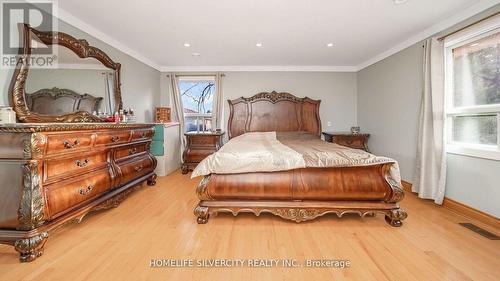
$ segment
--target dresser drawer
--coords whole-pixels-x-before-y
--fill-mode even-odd
[[[111,188],[111,179],[108,168],[93,173],[87,174],[83,177],[49,185],[46,187],[48,211],[51,219],[59,216],[70,210],[77,205],[91,199],[108,190]]]
[[[132,133],[132,141],[145,140],[151,139],[153,137],[154,133],[154,129],[142,129],[140,130],[134,130]]]
[[[153,161],[148,154],[144,154],[144,156],[139,157],[135,158],[130,161],[125,162],[118,164],[119,169],[121,173],[121,180],[120,184],[122,185],[132,180],[144,175],[148,174],[154,170],[154,165]]]
[[[149,143],[142,143],[142,144],[123,146],[115,149],[114,154],[114,159],[117,161],[123,160],[128,158],[129,157],[142,153],[148,150],[149,146]]]
[[[92,153],[84,152],[78,155],[69,158],[55,159],[46,161],[44,167],[44,181],[51,181],[58,178],[70,177],[96,169],[100,167],[108,166],[107,155],[106,151],[100,151],[102,152]]]
[[[94,135],[91,133],[65,133],[67,134],[48,135],[47,140],[47,146],[46,155],[52,154],[70,152],[77,150],[84,149],[90,149]]]
[[[99,132],[97,133],[95,145],[110,145],[114,144],[125,143],[129,141],[131,135],[131,131],[127,130],[114,130],[116,131]]]

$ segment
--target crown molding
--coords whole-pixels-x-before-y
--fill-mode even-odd
[[[277,72],[356,72],[358,67],[352,66],[170,66],[168,67],[164,66],[160,68],[160,72],[256,72],[260,71]]]
[[[486,10],[487,9],[499,4],[499,0],[483,0],[457,13],[456,13],[442,21],[437,23],[417,34],[411,37],[397,45],[379,54],[374,57],[363,62],[356,67],[357,71],[359,71],[384,59],[405,49],[413,45],[426,39],[431,36],[443,31],[465,20]]]
[[[77,17],[63,9],[59,8],[58,11],[58,18],[88,34],[91,36],[96,38],[113,47],[122,52],[143,63],[157,70],[160,70],[160,66],[148,58],[147,58],[138,52],[128,47],[124,44],[107,34],[88,24],[81,20]]]

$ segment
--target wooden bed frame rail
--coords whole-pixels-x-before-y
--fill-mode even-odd
[[[393,226],[400,226],[408,214],[396,204],[404,198],[404,192],[402,186],[391,178],[389,172],[390,164],[381,164],[367,167],[363,171],[364,176],[361,180],[353,181],[353,177],[357,170],[349,167],[339,168],[310,168],[279,172],[265,173],[225,174],[214,174],[204,177],[197,188],[197,194],[200,201],[194,212],[197,217],[197,222],[201,224],[207,223],[210,215],[222,212],[229,212],[236,216],[241,212],[251,212],[258,216],[262,213],[270,213],[285,219],[300,222],[311,220],[329,213],[334,213],[341,217],[347,213],[354,213],[363,216],[373,216],[377,213],[384,214],[387,222]]]

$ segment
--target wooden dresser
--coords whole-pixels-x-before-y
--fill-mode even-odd
[[[221,131],[219,132],[189,132],[185,133],[186,140],[187,142],[186,147],[183,153],[183,163],[181,169],[183,174],[188,173],[191,169],[191,171],[205,158],[215,152],[221,147],[222,143],[222,138],[225,133]]]
[[[345,146],[352,148],[365,150],[365,151],[369,152],[368,144],[369,134],[365,134],[361,133],[357,134],[353,134],[348,132],[322,132],[323,136],[325,137],[325,141],[332,142],[340,145]]]
[[[0,211],[0,243],[12,245],[20,254],[20,260],[24,262],[31,261],[42,255],[44,246],[50,231],[66,223],[73,221],[80,222],[85,215],[91,211],[115,207],[137,186],[146,181],[150,185],[154,185],[156,178],[154,172],[157,160],[150,154],[149,149],[154,131],[154,124],[67,123],[43,124],[26,124],[0,125]]]

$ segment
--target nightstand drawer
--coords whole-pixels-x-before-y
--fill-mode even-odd
[[[363,137],[358,137],[354,136],[352,137],[338,136],[334,136],[332,139],[333,142],[338,144],[341,145],[351,147],[358,147],[363,148],[364,146],[365,138]]]
[[[190,141],[191,146],[195,146],[199,147],[201,146],[214,147],[218,144],[219,138],[211,136],[203,136],[196,135],[198,136],[193,136],[189,138],[189,143]]]
[[[335,133],[323,132],[324,138],[325,136],[325,141],[335,143],[344,146],[356,149],[360,149],[369,152],[367,141],[368,143],[369,134],[361,134],[339,133]]]
[[[217,151],[214,149],[188,149],[186,153],[186,162],[200,162],[207,157]]]

